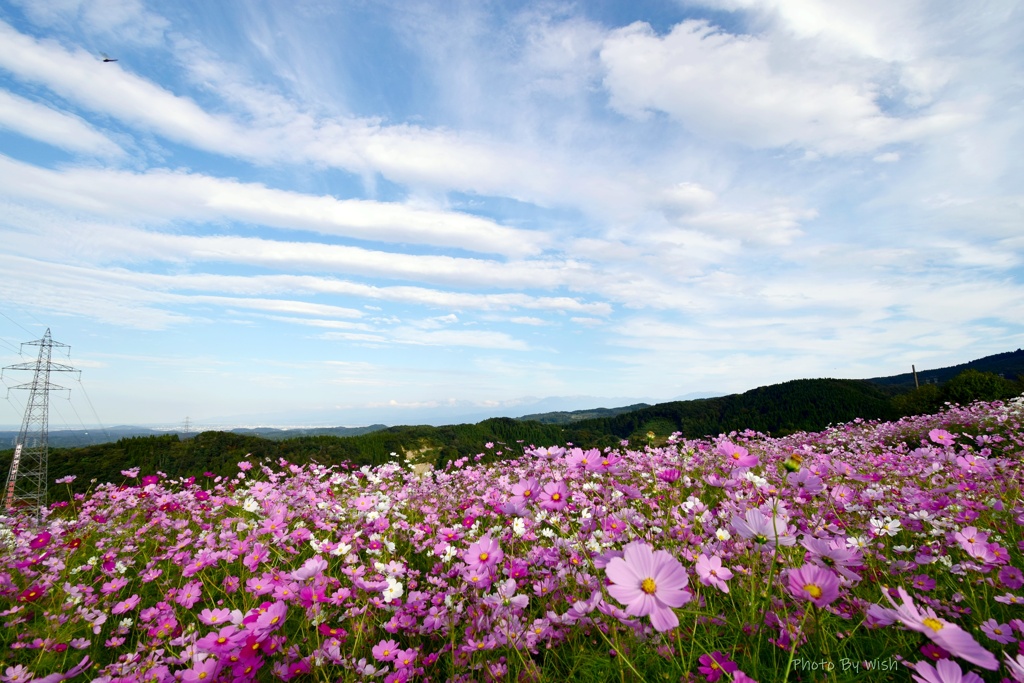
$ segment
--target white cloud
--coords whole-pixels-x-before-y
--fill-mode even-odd
[[[869,151],[883,145],[950,130],[966,120],[966,114],[956,110],[927,112],[903,119],[886,113],[879,104],[883,85],[874,69],[861,69],[851,74],[809,66],[806,61],[780,59],[771,40],[755,35],[732,35],[704,21],[690,20],[678,24],[665,36],[657,36],[648,24],[639,22],[610,33],[600,54],[607,69],[605,81],[614,108],[630,116],[642,116],[654,110],[667,113],[700,136],[730,140],[756,148],[798,146],[830,154]]]
[[[106,136],[78,117],[58,111],[46,106],[18,96],[6,91],[0,90],[0,128],[5,128],[25,136],[69,151],[97,155],[103,157],[118,157],[123,155],[123,150]]]
[[[545,234],[502,226],[490,220],[468,214],[396,203],[354,199],[345,200],[274,189],[255,183],[246,183],[199,174],[156,170],[145,173],[82,168],[53,171],[18,162],[0,154],[0,176],[4,181],[3,194],[45,200],[49,205],[83,209],[102,215],[116,215],[158,222],[229,220],[385,242],[411,242],[516,256],[536,254],[549,239]]]
[[[46,27],[58,27],[66,29],[84,29],[88,32],[108,39],[111,45],[137,44],[150,45],[159,42],[168,26],[167,20],[146,10],[140,0],[48,0],[44,2],[33,0],[13,0],[33,23]]]

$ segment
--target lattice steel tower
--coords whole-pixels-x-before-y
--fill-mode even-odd
[[[29,396],[6,484],[3,491],[3,511],[9,514],[18,508],[27,508],[39,515],[47,503],[48,411],[50,391],[68,389],[49,382],[51,372],[80,372],[72,367],[53,362],[51,358],[54,346],[69,349],[68,345],[53,341],[48,328],[42,339],[24,343],[23,346],[40,346],[36,361],[3,367],[3,371],[12,370],[34,370],[32,382],[14,386],[9,388],[29,390]]]

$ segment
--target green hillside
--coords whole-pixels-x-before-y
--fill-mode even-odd
[[[71,492],[85,492],[93,481],[123,481],[120,471],[139,466],[143,475],[160,471],[172,477],[232,475],[242,458],[280,460],[298,464],[314,461],[325,464],[378,465],[395,459],[405,464],[429,464],[438,468],[455,459],[478,456],[488,460],[520,454],[527,445],[547,446],[572,444],[583,447],[614,446],[627,439],[633,444],[661,443],[676,431],[689,439],[748,429],[777,436],[799,431],[813,431],[858,418],[883,420],[931,412],[947,401],[966,403],[974,399],[995,400],[1024,393],[1024,384],[970,368],[940,386],[928,384],[910,392],[868,381],[827,379],[796,380],[729,396],[658,404],[603,417],[564,424],[543,424],[537,421],[495,418],[478,423],[442,426],[395,426],[354,436],[310,435],[284,439],[244,433],[208,431],[182,441],[176,434],[127,437],[114,442],[75,448],[50,448],[48,477],[53,501],[68,497],[68,487],[51,484],[56,479],[76,474]],[[13,450],[0,451],[0,472],[8,473]]]

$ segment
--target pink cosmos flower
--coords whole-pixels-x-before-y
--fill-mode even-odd
[[[980,531],[975,527],[969,526],[954,534],[954,539],[966,550],[970,546],[976,544],[983,544],[987,542],[989,536],[988,532]]]
[[[821,492],[824,487],[821,478],[812,474],[808,469],[802,468],[796,472],[792,472],[787,475],[787,482],[800,492],[812,496]]]
[[[672,608],[680,607],[692,599],[692,594],[685,590],[688,584],[686,572],[677,559],[664,550],[654,551],[651,545],[638,541],[625,545],[622,558],[611,558],[605,571],[612,585],[608,586],[609,594],[626,606],[626,613],[631,616],[650,616],[652,625],[659,633],[678,627],[678,618]]]
[[[811,564],[806,564],[799,569],[791,571],[789,575],[789,592],[796,597],[808,600],[818,607],[825,607],[839,597],[839,581],[837,576],[824,568]]]
[[[724,441],[717,446],[717,452],[726,457],[727,463],[732,467],[755,467],[758,463],[758,457],[755,455],[750,455],[746,448]]]
[[[215,680],[220,668],[217,657],[211,657],[201,662],[193,664],[193,667],[183,672],[181,680],[185,683],[204,683]]]
[[[540,491],[539,481],[535,478],[530,478],[526,479],[521,479],[518,483],[513,485],[511,489],[512,497],[509,502],[517,506],[525,506],[531,503],[537,498]]]
[[[124,613],[133,609],[140,603],[140,596],[134,593],[132,596],[125,600],[115,604],[111,611],[115,615]]]
[[[993,654],[984,648],[968,633],[958,626],[942,619],[929,607],[918,608],[904,588],[896,588],[903,603],[898,605],[887,593],[883,594],[893,606],[896,618],[908,628],[923,633],[936,643],[954,655],[983,668],[995,671],[998,667],[998,662]]]
[[[319,575],[328,568],[328,564],[320,555],[316,555],[306,561],[301,568],[292,572],[292,578],[300,581],[315,577]]]
[[[245,633],[237,629],[234,625],[228,624],[216,632],[212,632],[196,641],[196,647],[202,651],[210,653],[218,657],[226,657],[245,642]]]
[[[363,496],[355,498],[351,502],[352,506],[357,510],[362,511],[367,511],[374,508],[377,502],[375,497],[370,496]]]
[[[1018,683],[1024,683],[1024,655],[1019,654],[1013,659],[1011,659],[1009,654],[1004,654],[1006,665],[1014,680]]]
[[[479,571],[484,569],[493,567],[502,560],[504,556],[498,541],[490,538],[489,534],[486,534],[477,541],[470,545],[466,552],[463,555],[463,559],[469,567]]]
[[[983,679],[973,672],[964,673],[956,662],[948,659],[944,659],[936,662],[934,667],[929,663],[925,661],[918,662],[911,667],[916,671],[912,679],[918,683],[983,683]]]
[[[372,653],[375,659],[379,661],[393,661],[401,651],[397,642],[393,640],[382,640],[377,645],[372,648]]]
[[[202,591],[201,593],[202,584],[199,580],[187,583],[179,589],[175,597],[175,602],[190,610],[202,597]]]
[[[847,504],[853,503],[856,498],[856,492],[850,487],[844,484],[839,484],[831,489],[831,496],[835,504],[844,510]]]
[[[990,639],[1002,644],[1013,643],[1016,639],[1013,635],[1011,627],[1007,624],[1000,624],[994,619],[990,618],[980,625],[982,632]]]
[[[257,618],[254,624],[251,625],[251,632],[258,638],[262,638],[279,628],[283,623],[286,617],[287,607],[286,603],[278,601],[273,603],[261,614]]]
[[[538,497],[539,505],[546,510],[556,511],[564,509],[568,502],[568,488],[564,481],[553,481],[544,485],[542,490]]]
[[[853,582],[860,581],[860,576],[847,567],[854,566],[859,566],[863,560],[859,551],[848,547],[845,540],[840,538],[834,538],[829,541],[821,539],[806,538],[800,542],[811,553],[809,561],[832,570]]]
[[[676,481],[680,478],[681,474],[679,470],[675,468],[671,468],[669,469],[663,470],[658,473],[658,478],[667,483],[672,483]]]
[[[218,625],[231,622],[231,613],[229,609],[224,608],[212,609],[206,608],[201,611],[199,618],[202,623],[208,625]]]
[[[736,530],[741,536],[752,540],[759,545],[765,547],[775,547],[776,545],[791,546],[796,543],[796,538],[788,534],[787,524],[785,520],[776,515],[769,517],[757,508],[749,508],[743,517],[734,514],[731,521]]]
[[[946,430],[938,429],[933,429],[929,431],[929,437],[932,442],[944,446],[954,445],[955,441],[955,437]]]
[[[395,659],[394,659],[396,667],[403,668],[407,668],[413,666],[418,656],[418,651],[411,647],[410,649],[397,651]]]
[[[726,582],[733,577],[733,572],[727,568],[723,567],[721,558],[716,555],[709,558],[703,553],[698,557],[695,567],[698,576],[702,584],[708,586],[713,586],[726,593],[729,593],[729,587]]]

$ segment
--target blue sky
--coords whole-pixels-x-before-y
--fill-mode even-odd
[[[432,407],[513,414],[530,396],[669,398],[695,392],[732,392],[801,377],[869,377],[953,364],[1020,347],[1024,328],[1024,134],[1024,4],[1006,1],[740,0],[604,2],[153,2],[130,0],[0,0],[0,363],[25,362],[14,350],[46,329],[67,345],[95,413],[104,424],[246,421],[346,424],[416,422]],[[25,396],[15,392],[0,408],[0,424],[19,424]],[[70,426],[96,420],[72,398],[62,412]],[[8,387],[25,378],[5,372]]]

